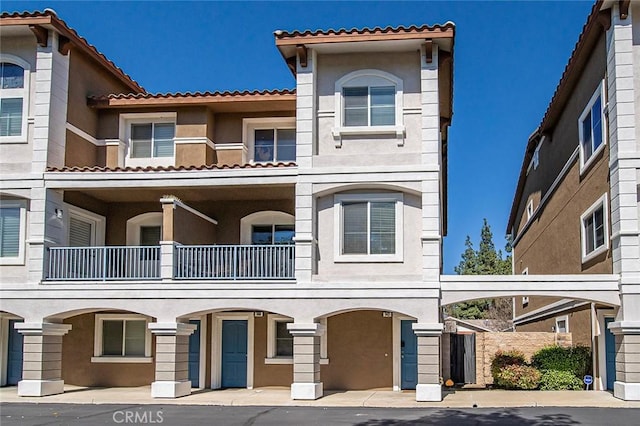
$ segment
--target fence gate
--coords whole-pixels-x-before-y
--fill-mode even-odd
[[[451,379],[457,384],[469,384],[476,383],[476,366],[475,333],[471,334],[451,334],[450,345],[450,351]]]

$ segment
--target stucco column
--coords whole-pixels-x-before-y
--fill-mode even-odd
[[[15,328],[24,335],[23,346],[23,378],[18,384],[18,396],[44,396],[63,393],[64,382],[61,375],[62,349],[62,337],[71,330],[71,325],[66,324],[42,323],[16,323]]]
[[[174,214],[176,207],[176,198],[172,196],[168,196],[160,199],[162,206],[163,219],[162,224],[162,234],[160,244],[160,275],[163,281],[171,281],[174,277],[175,244],[174,239]]]
[[[412,327],[417,337],[417,345],[418,358],[417,362],[418,376],[418,383],[416,387],[416,401],[442,401],[442,391],[440,381],[440,364],[441,360],[440,355],[440,341],[444,324],[436,323],[414,323]]]
[[[323,325],[316,323],[305,324],[301,323],[291,323],[286,326],[294,338],[294,360],[293,375],[294,382],[291,386],[291,398],[295,400],[314,400],[323,396],[323,385],[320,379],[320,339],[326,330]]]
[[[153,398],[175,398],[191,394],[191,382],[188,378],[188,364],[189,336],[197,329],[195,324],[169,322],[167,323],[150,323],[149,328],[156,337],[155,372],[155,380],[152,384],[151,393]]]
[[[614,396],[624,400],[640,400],[640,321],[628,322],[622,321],[609,324],[609,328],[615,336],[616,356],[615,362],[616,366],[616,380],[614,383]]]
[[[312,194],[312,183],[296,183],[295,231],[295,272],[297,283],[307,283],[311,282],[314,269],[315,261],[316,239],[313,234],[314,222],[315,201]]]

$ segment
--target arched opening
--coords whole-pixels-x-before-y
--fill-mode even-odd
[[[276,244],[291,243],[295,230],[294,226],[295,220],[293,215],[280,211],[259,211],[243,217],[240,221],[240,230],[241,244]]]
[[[140,245],[147,246],[157,246],[162,239],[162,227],[163,217],[162,212],[150,212],[141,214],[127,220],[126,225],[126,241],[127,245],[132,246]]]

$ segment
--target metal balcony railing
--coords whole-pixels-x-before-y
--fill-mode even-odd
[[[160,279],[160,246],[104,246],[102,247],[50,247],[47,276],[48,280],[72,281],[89,280],[133,280]]]
[[[177,245],[175,249],[175,279],[238,280],[260,280],[283,279],[295,279],[294,263],[295,257],[294,245],[193,245],[189,246]]]

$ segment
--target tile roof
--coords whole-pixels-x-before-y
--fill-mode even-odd
[[[104,96],[98,96],[89,98],[95,101],[102,101],[116,99],[169,99],[192,98],[208,98],[231,97],[241,97],[265,95],[295,95],[296,89],[276,89],[266,90],[222,91],[214,91],[199,92],[155,93],[139,93],[117,94],[111,94]]]
[[[449,21],[444,24],[427,25],[415,26],[417,25],[405,26],[399,26],[395,27],[389,26],[383,28],[379,27],[369,28],[368,27],[357,29],[359,28],[344,29],[346,28],[322,30],[320,29],[313,31],[308,29],[303,31],[297,30],[290,31],[278,30],[274,32],[276,39],[281,39],[307,37],[343,35],[369,35],[392,34],[421,33],[423,32],[444,31],[451,29],[455,29],[455,24]]]
[[[297,163],[291,162],[279,162],[275,163],[265,163],[224,165],[182,166],[174,166],[120,167],[113,168],[101,166],[75,166],[53,167],[48,167],[46,172],[142,172],[175,171],[192,171],[215,170],[242,169],[282,168],[287,167],[295,167]]]
[[[130,89],[139,92],[145,92],[144,88],[142,87],[113,62],[100,52],[84,38],[79,35],[75,30],[67,25],[64,21],[57,17],[57,14],[52,9],[46,9],[43,11],[35,11],[31,12],[27,11],[19,12],[2,12],[0,15],[0,22],[3,21],[1,25],[36,25],[40,24],[45,25],[51,25],[61,34],[69,39],[79,48],[96,60],[115,75],[123,82],[128,85]]]
[[[515,224],[518,209],[525,185],[528,167],[533,155],[534,150],[543,134],[553,128],[560,116],[567,101],[579,78],[580,74],[592,51],[593,44],[597,41],[598,29],[602,29],[602,23],[599,19],[600,11],[604,1],[597,0],[594,4],[571,55],[540,124],[528,139],[512,205],[507,227],[507,233],[518,231],[512,229]]]

